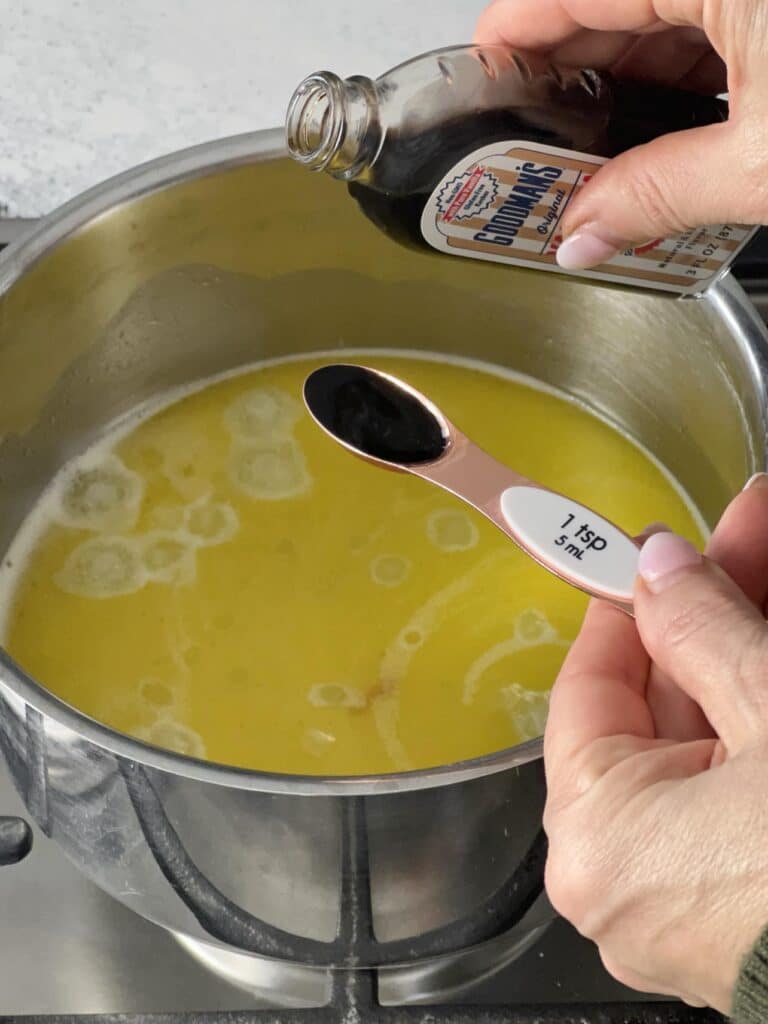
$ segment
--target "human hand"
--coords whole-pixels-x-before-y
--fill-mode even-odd
[[[554,907],[597,945],[611,975],[634,989],[679,997],[694,1005],[709,1005],[728,1014],[742,961],[768,923],[768,626],[764,618],[768,592],[768,477],[761,476],[731,503],[710,542],[706,559],[672,533],[655,534],[644,544],[635,596],[636,622],[610,605],[594,601],[553,689],[545,740],[548,797],[544,821],[550,844],[545,884]]]
[[[686,229],[718,223],[766,224],[768,218],[768,6],[762,0],[523,0],[496,0],[481,16],[476,33],[476,42],[499,43],[547,53],[556,64],[608,70],[616,76],[657,82],[714,95],[729,90],[730,119],[725,123],[668,135],[619,156],[600,169],[569,206],[562,225],[565,240],[558,251],[558,262],[566,269],[581,269],[601,263],[635,243],[678,234]]]

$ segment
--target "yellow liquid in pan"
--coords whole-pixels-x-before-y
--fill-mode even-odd
[[[542,734],[549,689],[583,616],[586,598],[540,569],[480,515],[424,482],[368,466],[341,450],[312,423],[299,401],[306,374],[325,359],[273,363],[212,383],[175,401],[90,452],[60,475],[13,547],[5,572],[6,610],[5,643],[15,660],[53,692],[94,718],[157,746],[232,765],[284,773],[333,774],[385,773],[449,763],[491,752]],[[633,534],[656,519],[700,543],[697,520],[673,484],[640,448],[575,404],[522,382],[470,366],[421,358],[365,357],[364,361],[401,376],[429,395],[470,437],[517,470],[593,506]]]

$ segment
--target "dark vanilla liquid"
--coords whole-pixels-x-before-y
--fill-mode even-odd
[[[711,97],[661,86],[609,80],[610,102],[601,106],[586,89],[564,91],[560,109],[505,108],[476,112],[436,125],[415,136],[390,130],[374,168],[372,185],[351,180],[347,188],[369,220],[397,242],[435,252],[423,238],[420,227],[422,211],[435,187],[462,158],[479,148],[500,141],[528,141],[610,158],[665,134],[725,121],[728,115],[728,104]]]
[[[311,374],[305,383],[304,394],[309,409],[324,428],[337,438],[363,454],[397,465],[419,464],[433,461],[441,456],[447,443],[439,422],[419,400],[392,382],[362,367],[337,364],[320,368]]]

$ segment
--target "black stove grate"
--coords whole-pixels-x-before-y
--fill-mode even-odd
[[[375,938],[371,895],[365,802],[365,797],[346,797],[342,803],[340,876],[342,880],[339,911],[340,931],[332,942],[323,942],[288,933],[246,912],[222,894],[195,864],[167,816],[147,771],[137,763],[121,763],[120,769],[147,845],[164,876],[207,933],[217,940],[250,953],[296,963],[325,967],[354,967],[367,964],[396,965],[461,951],[506,933],[521,920],[543,892],[547,842],[543,830],[537,832],[523,858],[498,889],[468,915],[417,937],[381,942]]]

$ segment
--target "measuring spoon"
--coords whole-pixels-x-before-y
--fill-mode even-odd
[[[631,615],[639,548],[629,535],[593,510],[518,473],[493,458],[464,435],[428,398],[398,378],[374,369],[348,364],[333,364],[316,369],[304,382],[304,400],[313,419],[336,441],[362,459],[386,469],[409,473],[439,486],[480,511],[514,541],[527,554],[554,575],[586,593],[610,601]]]

